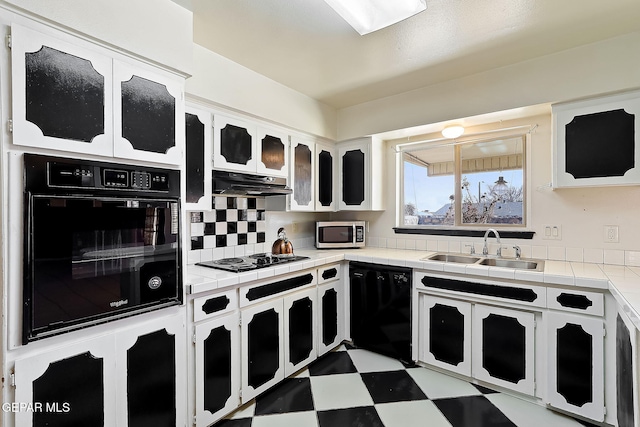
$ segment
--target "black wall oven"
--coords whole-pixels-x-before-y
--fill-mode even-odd
[[[126,316],[182,303],[182,284],[180,270],[179,171],[172,170],[25,154],[25,220],[23,306],[23,343]]]

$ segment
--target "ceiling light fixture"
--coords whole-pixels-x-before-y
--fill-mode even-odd
[[[394,24],[410,17],[426,9],[426,0],[324,0],[361,35],[367,34]]]
[[[453,125],[445,127],[442,131],[442,135],[446,138],[453,139],[457,138],[463,134],[464,132],[464,127],[460,125]]]

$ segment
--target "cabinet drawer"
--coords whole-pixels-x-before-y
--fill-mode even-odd
[[[602,294],[594,292],[584,291],[576,291],[563,289],[547,288],[547,296],[548,306],[550,309],[567,311],[572,312],[600,316],[604,316],[604,298]]]
[[[333,281],[341,279],[341,264],[332,264],[318,268],[318,284],[328,283]]]
[[[225,292],[201,297],[193,300],[194,307],[193,315],[195,323],[206,319],[215,317],[219,315],[231,312],[238,308],[238,300],[237,291],[236,289]]]
[[[300,290],[317,284],[317,270],[310,270],[306,272],[280,276],[276,279],[274,279],[240,289],[240,306],[244,307],[258,302],[265,301],[276,296],[282,296],[288,292]]]

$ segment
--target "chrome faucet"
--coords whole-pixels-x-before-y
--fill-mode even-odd
[[[488,255],[488,252],[487,239],[490,232],[493,232],[496,238],[496,240],[499,246],[498,247],[496,255],[501,258],[501,250],[502,248],[500,244],[500,236],[497,230],[492,228],[490,228],[485,232],[484,237],[483,255]]]

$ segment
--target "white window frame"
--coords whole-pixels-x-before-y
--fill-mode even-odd
[[[522,232],[529,230],[529,218],[531,218],[531,131],[537,126],[521,126],[529,131],[516,132],[512,129],[492,132],[490,136],[470,135],[465,138],[459,138],[455,140],[443,139],[405,143],[396,144],[396,227],[400,229],[441,230],[485,230],[489,228],[495,228],[501,230],[509,230]],[[404,225],[404,163],[403,154],[414,150],[420,145],[433,147],[454,146],[454,162],[455,166],[454,175],[455,182],[454,186],[456,203],[460,203],[461,197],[461,183],[462,179],[461,166],[460,146],[471,143],[479,143],[491,141],[497,139],[517,138],[522,137],[524,146],[523,155],[523,191],[524,203],[522,224],[477,223],[471,224],[463,224],[461,220],[461,209],[456,209],[454,224],[450,225]]]

